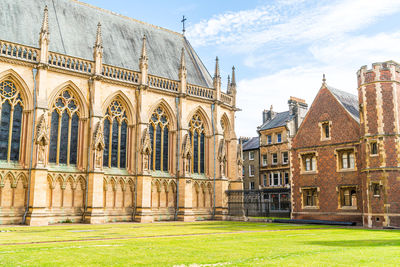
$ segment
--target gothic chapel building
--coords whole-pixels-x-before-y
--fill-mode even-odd
[[[213,78],[209,73],[185,37],[181,34],[126,17],[73,0],[48,0],[26,1],[3,0],[0,12],[0,178],[0,224],[24,223],[32,225],[43,225],[65,221],[95,223],[115,221],[193,220],[211,218],[223,219],[228,214],[225,192],[228,188],[241,190],[241,161],[234,129],[236,87],[234,67],[227,91],[221,92],[221,80],[217,58]]]

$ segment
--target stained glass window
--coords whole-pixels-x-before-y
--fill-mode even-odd
[[[68,165],[77,163],[78,136],[79,128],[79,122],[80,108],[74,94],[67,88],[62,91],[57,97],[52,107],[49,154],[49,162],[59,164],[64,164]]]
[[[168,147],[169,137],[169,122],[166,113],[162,107],[158,107],[153,113],[150,119],[149,131],[152,148],[152,153],[150,159],[150,169],[153,170],[168,171],[168,158],[169,151]]]
[[[103,166],[117,168],[126,168],[127,156],[127,120],[126,109],[122,102],[119,98],[114,99],[110,105],[107,109],[106,114],[104,120],[104,137],[105,147],[103,155]]]
[[[23,102],[19,93],[14,83],[10,81],[4,81],[0,83],[0,106],[1,110],[0,133],[0,160],[15,161],[19,161],[20,139],[22,122],[22,118]]]
[[[202,120],[199,114],[195,114],[189,123],[189,134],[191,141],[192,152],[191,169],[193,173],[205,173],[205,144],[204,125]]]

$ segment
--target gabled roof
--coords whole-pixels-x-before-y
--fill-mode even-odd
[[[290,115],[289,111],[284,111],[286,112],[281,112],[276,114],[274,118],[266,122],[260,126],[259,130],[264,130],[276,128],[278,127],[285,126],[287,121],[291,120],[293,117],[294,116]]]
[[[359,104],[358,97],[355,95],[339,90],[329,86],[326,86],[326,87],[351,116],[359,123],[360,123],[359,114]]]
[[[258,149],[259,147],[259,137],[253,137],[251,138],[246,142],[242,145],[243,149],[243,151],[250,150]]]
[[[185,37],[181,34],[127,17],[74,0],[59,0],[55,1],[49,0],[2,0],[0,12],[0,39],[28,46],[39,47],[39,35],[43,17],[45,4],[48,6],[50,39],[49,50],[55,52],[89,60],[93,60],[93,46],[95,42],[97,25],[99,21],[102,25],[102,37],[104,50],[103,63],[106,64],[138,71],[143,35],[147,36],[147,53],[149,65],[149,74],[171,79],[178,80],[178,74],[182,46],[185,50],[188,83],[212,88],[212,78]]]

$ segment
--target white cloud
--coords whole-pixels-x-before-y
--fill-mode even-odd
[[[237,52],[246,52],[271,42],[313,41],[322,39],[335,37],[367,26],[382,16],[392,14],[400,10],[400,1],[396,0],[367,1],[363,0],[348,0],[321,2],[314,2],[312,6],[303,1],[281,1],[274,5],[269,5],[250,10],[220,14],[208,20],[204,20],[188,29],[188,37],[194,45],[210,45],[215,44],[229,47]]]
[[[272,105],[276,111],[284,111],[288,109],[287,102],[290,96],[294,96],[305,99],[310,106],[321,85],[322,74],[325,73],[327,78],[327,83],[331,86],[349,92],[353,94],[357,94],[357,87],[356,72],[363,65],[395,59],[399,56],[400,38],[400,31],[392,33],[382,33],[372,36],[360,36],[348,37],[329,42],[311,46],[310,50],[315,60],[311,63],[289,68],[259,77],[252,79],[244,79],[239,82],[238,87],[238,97],[237,102],[242,111],[237,113],[237,125],[236,130],[238,135],[256,136],[256,127],[261,124],[262,115],[261,117],[262,110],[267,109]]]
[[[281,112],[288,110],[287,102],[290,96],[293,96],[305,99],[310,106],[322,83],[322,73],[327,73],[328,85],[357,94],[355,85],[356,81],[355,71],[350,71],[347,69],[342,69],[338,70],[331,67],[301,66],[283,70],[273,74],[249,80],[245,79],[240,81],[238,85],[237,106],[243,110],[236,113],[237,120],[236,125],[236,131],[238,136],[257,136],[256,128],[262,124],[262,111],[273,105],[275,111]]]

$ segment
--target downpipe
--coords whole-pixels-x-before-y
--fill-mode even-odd
[[[214,164],[214,168],[213,187],[213,207],[212,218],[214,221],[215,217],[215,202],[216,194],[215,196],[216,180],[216,141],[215,130],[214,119],[214,115],[215,103],[211,104],[211,118],[212,128],[213,138],[214,148],[213,146],[214,154],[213,158]]]
[[[37,88],[37,83],[36,79],[37,73],[37,69],[35,68],[32,69],[34,85],[33,100],[33,118],[31,143],[30,158],[28,174],[28,188],[27,193],[26,208],[23,217],[22,224],[26,224],[26,216],[29,210],[30,193],[31,179],[32,171],[33,159],[34,139],[35,130],[36,112],[37,92],[36,94]]]
[[[177,221],[179,208],[179,183],[180,165],[179,149],[180,137],[179,132],[180,126],[180,122],[179,117],[180,119],[179,108],[179,101],[180,101],[179,97],[176,97],[175,99],[177,114],[177,129],[176,133],[177,133],[176,153],[176,205],[174,217],[174,220]]]
[[[84,222],[87,211],[88,203],[88,181],[89,177],[90,159],[91,143],[90,139],[91,135],[92,119],[93,115],[93,108],[92,106],[89,110],[89,116],[88,133],[87,138],[88,142],[87,159],[86,177],[85,182],[85,198],[84,211],[82,215],[82,222]],[[93,83],[93,81],[89,79],[89,83]]]

